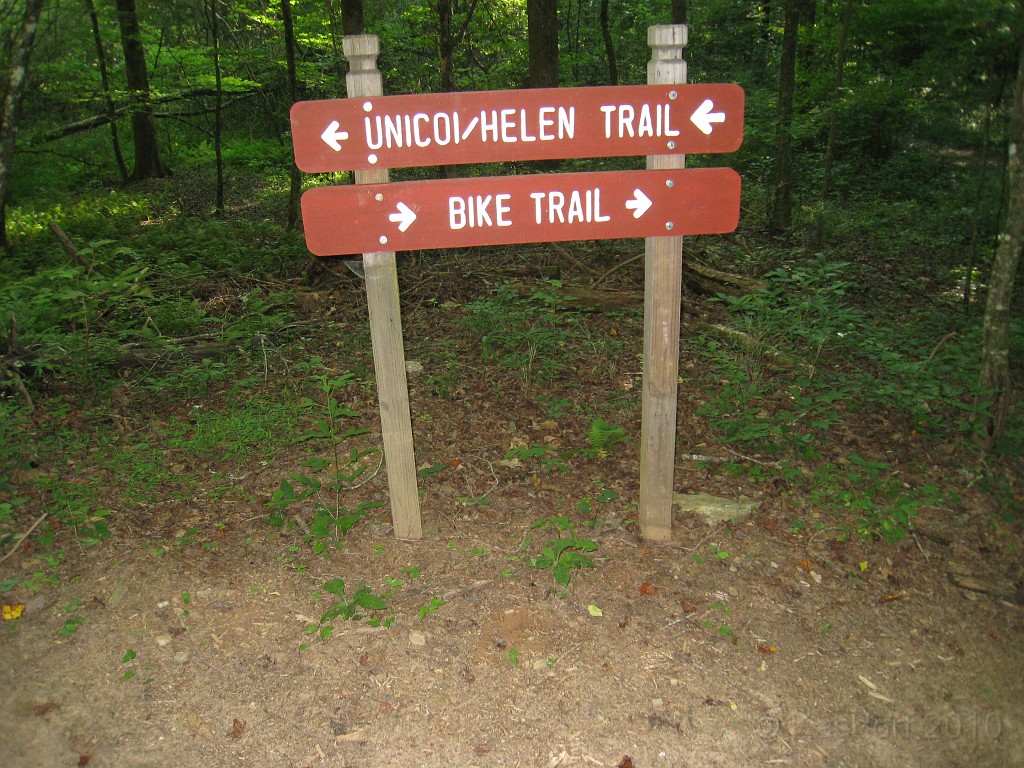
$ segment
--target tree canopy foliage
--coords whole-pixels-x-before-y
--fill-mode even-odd
[[[846,50],[845,79],[839,101],[833,100],[836,55],[844,0],[796,0],[800,13],[794,134],[798,175],[814,176],[833,114],[840,118],[838,190],[849,189],[900,155],[926,145],[977,150],[983,141],[1003,141],[1021,31],[1021,8],[1015,0],[854,2]],[[193,152],[210,141],[215,74],[210,8],[216,8],[224,27],[220,50],[227,139],[258,139],[286,148],[289,95],[282,14],[278,0],[139,0],[137,6],[159,134],[173,166],[173,155]],[[23,118],[21,171],[16,171],[13,204],[38,189],[40,166],[60,167],[60,179],[87,186],[113,181],[115,168],[106,134],[94,130],[106,122],[97,50],[82,0],[51,0],[45,4],[30,76],[32,85]],[[738,162],[762,178],[774,137],[772,124],[779,72],[785,3],[708,0],[689,4],[690,43],[686,52],[692,82],[738,82],[748,91],[747,145]],[[559,73],[562,86],[600,85],[609,82],[608,39],[612,40],[619,83],[643,83],[647,59],[646,27],[670,21],[670,2],[609,1],[607,38],[601,28],[601,3],[564,0],[558,6]],[[450,5],[452,31],[464,31],[451,54],[451,87],[457,90],[519,88],[529,83],[526,0],[458,0]],[[366,0],[365,30],[382,38],[380,63],[387,93],[436,92],[445,84],[438,46],[438,5],[424,0]],[[298,0],[291,4],[297,45],[298,98],[313,99],[343,96],[346,66],[339,45],[343,34],[341,0]],[[113,1],[95,3],[118,117],[129,117],[129,87]],[[19,2],[7,3],[2,21],[7,52],[20,21]],[[996,120],[990,137],[981,135],[987,114]],[[32,179],[27,189],[18,179]]]

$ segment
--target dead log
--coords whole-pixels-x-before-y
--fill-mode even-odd
[[[696,293],[709,296],[716,296],[720,294],[725,294],[733,296],[743,296],[762,289],[766,286],[762,281],[747,277],[713,269],[692,261],[684,261],[682,265],[682,278],[684,286]]]
[[[712,269],[694,261],[684,260],[682,264],[682,278],[684,286],[695,293],[714,297],[720,294],[740,296],[752,293],[763,288],[765,284],[761,281],[743,276]],[[599,285],[614,272],[628,265],[643,259],[645,255],[641,253],[625,260],[614,266],[602,274],[594,281]]]
[[[949,571],[948,576],[952,584],[962,589],[983,594],[987,594],[1004,601],[1021,603],[1024,598],[1020,589],[1015,589],[1007,584],[999,584],[975,577],[971,575],[954,571]]]

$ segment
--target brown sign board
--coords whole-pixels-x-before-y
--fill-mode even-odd
[[[303,195],[301,203],[308,250],[319,256],[374,252],[557,241],[723,233],[734,231],[738,223],[741,181],[736,171],[725,168],[691,169],[488,177],[366,185],[314,187]]]
[[[678,84],[467,92],[369,97],[298,102],[290,110],[296,166],[307,173],[505,161],[734,152],[743,141],[744,90],[733,84]]]

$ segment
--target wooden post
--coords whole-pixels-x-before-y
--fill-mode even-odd
[[[400,539],[421,539],[422,532],[400,310],[396,257],[394,251],[364,253],[363,260],[378,398],[395,536]],[[345,79],[349,98],[381,96],[383,92],[381,75],[376,65],[379,48],[379,39],[371,34],[343,38],[343,49],[351,70]],[[387,169],[355,171],[356,184],[375,184],[389,182]]]
[[[668,229],[666,236],[646,238],[641,454],[639,519],[642,537],[649,540],[664,541],[671,539],[674,465],[679,357],[682,248],[682,236],[672,236]],[[686,64],[681,55],[687,41],[687,27],[683,25],[659,25],[648,28],[648,42],[653,55],[648,65],[648,84],[682,84],[686,82]],[[647,169],[674,169],[684,167],[685,155],[657,155],[647,157]]]

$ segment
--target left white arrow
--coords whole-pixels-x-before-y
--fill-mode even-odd
[[[629,209],[633,209],[633,217],[638,219],[643,216],[652,205],[652,201],[639,189],[634,189],[634,199],[626,201],[625,206]]]
[[[330,146],[334,151],[340,151],[342,148],[340,141],[346,141],[349,137],[348,132],[339,130],[340,124],[337,120],[333,120],[321,135],[322,140]]]
[[[397,202],[397,212],[393,213],[389,215],[389,221],[399,223],[399,232],[405,232],[416,219],[416,215],[407,205],[402,202]]]
[[[700,131],[706,135],[710,135],[713,129],[712,124],[725,122],[726,116],[724,112],[711,112],[714,108],[714,102],[710,99],[705,99],[699,107],[695,110],[690,119]]]

